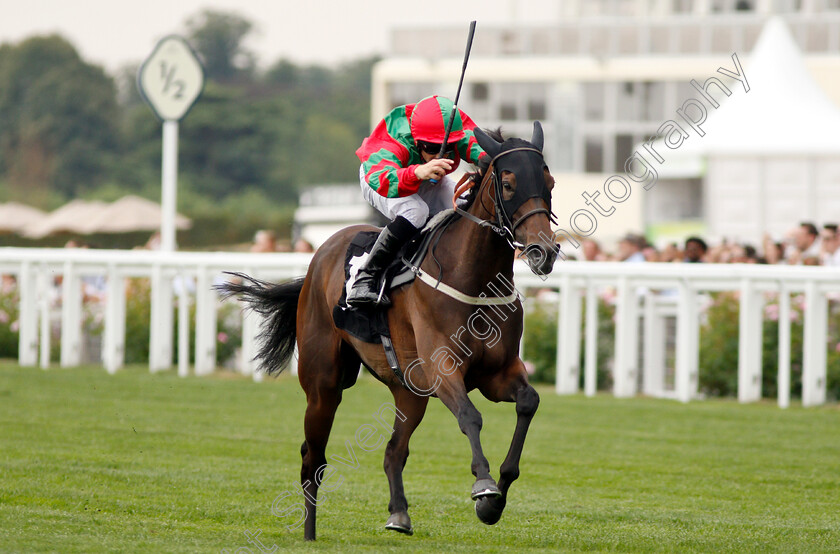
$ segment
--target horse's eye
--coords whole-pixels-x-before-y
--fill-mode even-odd
[[[507,190],[511,190],[512,188],[512,186],[510,182],[503,181],[503,187]]]

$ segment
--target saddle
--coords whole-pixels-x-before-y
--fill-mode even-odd
[[[345,257],[345,285],[340,298],[333,310],[333,319],[338,328],[344,330],[357,339],[370,343],[378,344],[383,342],[383,337],[390,338],[386,314],[386,310],[378,308],[360,310],[346,304],[346,297],[354,282],[358,271],[379,235],[379,231],[361,231],[350,241]],[[386,291],[390,291],[411,283],[415,278],[415,271],[441,233],[458,216],[452,209],[441,212],[432,217],[400,251],[394,261],[385,271],[383,277]]]

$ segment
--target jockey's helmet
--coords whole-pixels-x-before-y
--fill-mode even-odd
[[[456,142],[465,137],[460,109],[456,109],[450,99],[436,95],[422,99],[416,104],[411,114],[410,125],[412,135],[415,141],[439,144],[443,142],[446,128],[454,108],[456,112],[448,142]]]

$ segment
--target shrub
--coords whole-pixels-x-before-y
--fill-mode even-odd
[[[733,396],[737,394],[738,371],[739,317],[739,295],[734,292],[712,293],[713,301],[706,311],[706,322],[702,327],[700,341],[700,388],[704,393],[714,396]],[[769,398],[777,397],[778,353],[778,295],[768,295],[764,308],[762,358],[762,396]],[[792,298],[790,311],[791,325],[791,397],[801,397],[802,383],[804,332],[804,296],[797,295]],[[827,355],[827,396],[832,399],[840,398],[840,320],[840,306],[835,302],[831,302],[829,311]]]
[[[124,360],[125,364],[139,364],[148,363],[149,359],[150,326],[151,316],[151,288],[150,279],[142,278],[132,278],[127,280],[126,293],[126,310]]]
[[[232,361],[242,344],[242,315],[240,306],[236,303],[230,302],[222,304],[218,310],[218,328],[216,345],[217,361],[217,365],[226,365]]]
[[[129,279],[126,294],[126,319],[125,364],[141,364],[148,363],[149,357],[151,306],[151,287],[150,280],[145,278]],[[241,319],[238,306],[232,303],[220,305],[217,316],[217,330],[216,343],[217,365],[222,367],[234,356],[241,343]],[[195,303],[191,302],[189,308],[189,340],[190,364],[195,362]],[[177,294],[173,299],[175,311],[173,315],[173,361],[177,363],[179,343],[178,338]]]
[[[713,396],[732,396],[737,390],[738,336],[738,301],[730,291],[720,293],[712,293],[712,302],[706,310],[706,322],[701,329],[699,349],[700,364],[699,385],[701,392]]]
[[[16,287],[9,283],[4,282],[2,288],[0,288],[0,358],[18,358],[19,335],[18,328],[19,324],[18,315],[18,296]]]
[[[557,315],[556,303],[539,302],[526,307],[524,335],[524,359],[533,365],[534,372],[530,377],[533,382],[555,383],[556,366]],[[530,299],[530,303],[536,300]]]
[[[526,308],[524,350],[525,360],[533,364],[535,373],[530,377],[534,382],[555,383],[556,377],[557,328],[557,304],[553,302],[541,302],[531,298]],[[614,353],[614,318],[615,309],[608,299],[598,298],[597,386],[600,390],[611,388],[610,370]],[[583,387],[585,353],[583,327],[581,333],[580,358],[579,364],[581,382],[579,386]],[[581,321],[584,322],[585,299],[581,307],[583,311]]]

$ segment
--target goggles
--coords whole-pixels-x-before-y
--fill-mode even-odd
[[[423,141],[416,141],[419,148],[427,153],[435,155],[439,154],[441,150],[441,144]],[[454,152],[456,144],[454,143],[447,143],[446,148],[443,155],[447,156]]]

